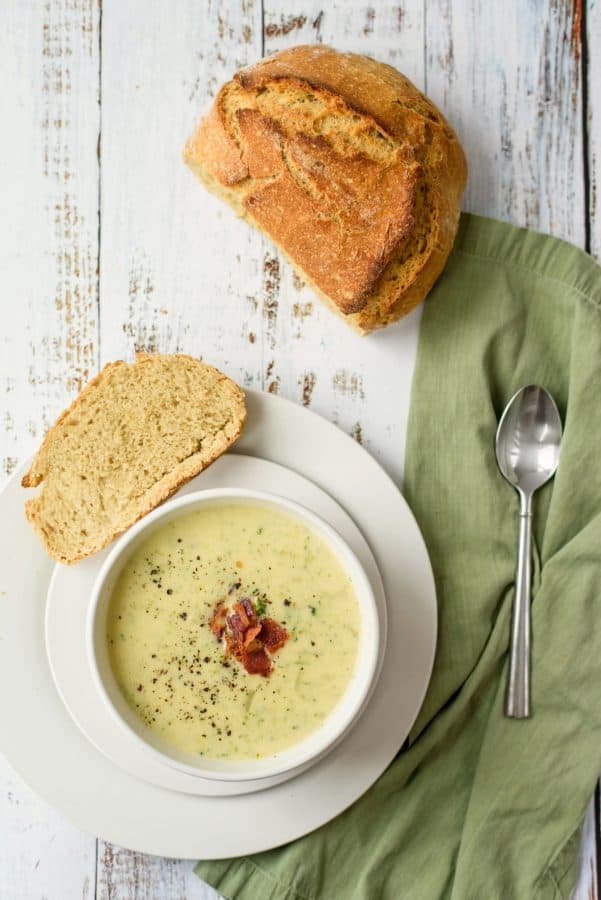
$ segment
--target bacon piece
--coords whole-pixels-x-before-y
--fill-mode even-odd
[[[256,612],[250,599],[246,597],[241,599],[240,604],[244,609],[249,619],[249,623],[256,619]]]
[[[249,627],[245,633],[244,638],[244,644],[247,648],[251,644],[260,633],[262,629],[262,625],[258,623],[257,624]]]
[[[226,620],[231,630],[236,638],[242,637],[246,631],[246,627],[243,622],[240,616],[237,612],[235,612],[228,616]]]
[[[284,627],[274,620],[266,617],[261,620],[261,627],[259,637],[264,646],[272,653],[274,653],[284,646],[289,637],[289,633]]]
[[[239,617],[245,629],[249,626],[250,622],[249,617],[245,608],[242,603],[238,602],[234,604],[234,608],[235,612]]]
[[[225,635],[226,655],[232,654],[234,656],[240,661],[242,656],[243,645],[239,638],[237,638],[228,632],[226,630]]]
[[[217,606],[209,623],[209,626],[212,632],[219,641],[222,637],[225,629],[227,612],[226,605],[221,601]]]
[[[246,627],[250,627],[256,625],[258,620],[255,609],[251,601],[247,598],[242,598],[242,600],[234,604],[234,609],[238,614]]]
[[[262,649],[263,645],[261,641],[253,639],[246,644],[244,648],[244,652],[251,652],[255,650]]]
[[[264,648],[260,647],[257,649],[245,650],[243,658],[243,664],[246,670],[250,674],[257,674],[265,677],[269,675],[272,668],[272,664],[269,656]]]

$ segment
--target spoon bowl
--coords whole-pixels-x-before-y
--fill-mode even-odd
[[[509,679],[505,714],[514,718],[527,718],[530,714],[530,610],[532,498],[534,493],[554,475],[558,465],[562,435],[562,422],[556,405],[551,395],[540,385],[527,385],[516,392],[509,402],[499,422],[496,437],[496,457],[501,474],[518,491],[520,502],[518,557],[510,650]]]
[[[537,385],[528,385],[516,392],[509,402],[499,422],[496,439],[496,453],[499,469],[508,482],[519,491],[532,494],[553,476],[558,465],[562,430],[561,419],[553,397],[542,387]]]

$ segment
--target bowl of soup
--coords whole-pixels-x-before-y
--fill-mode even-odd
[[[295,502],[269,493],[238,489],[200,491],[172,500],[148,515],[120,538],[102,565],[94,587],[87,622],[87,649],[95,686],[114,717],[144,749],[170,766],[199,776],[227,781],[266,778],[308,764],[333,747],[356,720],[370,693],[378,666],[379,624],[374,594],[361,564],[341,536],[321,518]]]

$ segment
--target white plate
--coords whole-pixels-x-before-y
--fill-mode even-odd
[[[87,606],[80,598],[90,598],[97,574],[108,553],[108,549],[74,566],[56,565],[51,579],[46,608],[46,644],[50,666],[57,689],[73,718],[92,743],[110,759],[130,774],[167,789],[205,796],[239,795],[265,789],[296,776],[310,765],[266,779],[243,782],[218,781],[183,772],[154,759],[111,715],[95,687],[86,653],[85,636]],[[358,557],[372,585],[380,617],[381,637],[380,659],[383,659],[386,635],[386,607],[382,582],[373,554],[354,522],[330,496],[307,479],[276,463],[230,452],[179,491],[179,495],[203,489],[231,487],[270,491],[300,503],[318,514],[338,531]]]
[[[436,641],[436,600],[432,573],[424,543],[409,508],[393,482],[358,444],[322,418],[279,397],[248,391],[248,426],[236,447],[241,453],[272,460],[307,476],[338,500],[358,525],[375,554],[388,602],[388,648],[376,690],[351,736],[315,766],[294,779],[250,796],[198,797],[157,787],[132,777],[113,764],[91,744],[72,721],[54,686],[44,647],[44,602],[53,566],[26,521],[22,504],[30,493],[19,486],[22,469],[11,478],[0,497],[0,708],[2,712],[0,746],[17,773],[50,804],[81,828],[114,843],[155,855],[194,858],[223,858],[253,853],[286,843],[324,824],[354,802],[381,774],[400,748],[419,710],[430,677]],[[393,721],[388,710],[397,711]]]

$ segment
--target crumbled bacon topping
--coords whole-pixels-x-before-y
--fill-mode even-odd
[[[258,674],[265,677],[269,675],[273,668],[272,655],[284,646],[289,636],[288,631],[274,619],[258,616],[252,601],[245,597],[228,608],[223,601],[218,604],[209,624],[211,630],[218,640],[225,640],[226,654],[232,654],[244,667],[249,674]]]
[[[289,636],[287,631],[284,627],[274,620],[270,618],[264,618],[261,623],[260,632],[260,638],[264,646],[273,654],[282,647],[283,647]]]
[[[268,653],[263,647],[251,650],[246,650],[242,662],[246,670],[250,674],[257,674],[265,677],[269,675],[273,668],[273,664]]]
[[[213,634],[220,640],[224,634],[226,622],[227,609],[224,603],[220,602],[216,608],[212,617],[209,623],[209,626]]]

